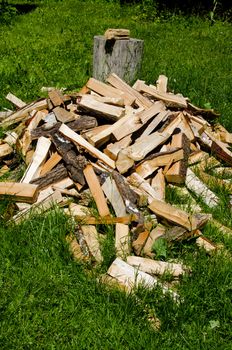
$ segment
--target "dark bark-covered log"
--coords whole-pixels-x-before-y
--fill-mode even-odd
[[[49,137],[54,133],[58,131],[61,124],[62,123],[58,122],[50,128],[48,129],[46,128],[46,124],[43,125],[31,131],[31,139],[33,140],[37,139],[42,136],[47,137]]]
[[[97,126],[98,124],[96,118],[88,116],[82,116],[81,118],[72,122],[67,123],[67,127],[68,125],[72,130],[76,132],[93,128]],[[58,131],[62,123],[58,122],[52,128],[48,129],[47,130],[45,125],[44,125],[33,130],[32,129],[31,136],[32,140],[39,138],[41,136],[49,137]]]
[[[67,169],[70,174],[70,176],[74,182],[77,182],[83,185],[85,184],[85,180],[83,172],[83,170],[87,164],[86,158],[82,155],[78,155],[76,151],[76,148],[73,143],[66,139],[61,133],[57,132],[52,136],[52,140],[56,148],[58,153],[62,156],[63,159],[66,164]]]
[[[216,118],[220,117],[220,114],[215,112],[213,109],[204,109],[197,107],[192,104],[188,102],[188,108],[192,111],[193,115],[200,115],[204,118],[208,120],[216,119]]]
[[[35,179],[30,182],[31,184],[35,184],[39,186],[39,190],[41,190],[69,176],[66,168],[62,164],[58,164],[55,168],[44,175]]]
[[[97,119],[94,117],[86,115],[82,115],[80,118],[72,122],[67,123],[66,125],[74,131],[77,132],[84,130],[85,130],[97,127],[98,125]]]

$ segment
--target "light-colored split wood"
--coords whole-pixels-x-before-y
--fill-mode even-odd
[[[152,156],[146,160],[142,161],[136,168],[136,172],[141,176],[144,178],[146,178],[156,171],[158,167],[165,166],[173,162],[176,162],[184,158],[184,153],[183,149],[174,149],[174,152],[173,150],[166,152],[160,152],[156,153]]]
[[[153,288],[159,282],[155,278],[133,267],[125,262],[119,258],[116,258],[108,270],[107,273],[111,276],[115,278],[126,287],[126,288],[129,292],[140,285],[142,285],[147,288]]]
[[[104,34],[104,36],[106,39],[107,40],[113,40],[111,39],[117,40],[124,39],[122,40],[129,39],[130,35],[130,30],[126,29],[107,29]]]
[[[107,177],[107,178],[102,186],[102,188],[107,198],[111,204],[114,210],[117,217],[127,216],[126,215],[126,209],[123,200],[115,183],[114,179],[111,176]]]
[[[88,207],[74,203],[71,203],[69,206],[69,211],[72,216],[89,216],[91,213],[90,209]]]
[[[64,101],[63,96],[60,90],[56,89],[53,89],[49,91],[48,90],[48,94],[49,98],[51,101],[54,107],[60,106],[64,105]]]
[[[165,188],[166,186],[165,181],[165,177],[162,169],[159,169],[156,175],[152,178],[151,185],[151,186],[156,193],[156,194],[155,198],[161,200],[161,201],[165,201]]]
[[[128,225],[117,223],[116,222],[115,233],[115,242],[116,256],[124,258],[129,255],[131,251],[130,248],[130,242],[129,229]]]
[[[22,152],[23,155],[26,155],[32,141],[31,132],[37,127],[41,120],[45,117],[47,113],[43,111],[38,111],[34,110],[30,113],[32,114],[32,118],[24,132],[22,139],[20,141]]]
[[[95,100],[99,101],[99,102],[115,106],[119,107],[123,107],[125,106],[124,99],[119,97],[105,97],[98,95],[93,95],[91,94]]]
[[[167,93],[167,88],[168,78],[164,75],[159,75],[158,80],[156,82],[156,86],[158,93]]]
[[[118,171],[122,174],[126,173],[134,164],[134,160],[129,157],[127,153],[127,150],[123,149],[118,154],[116,162],[116,167]]]
[[[116,125],[116,123],[113,128],[112,133],[113,137],[118,141],[129,135],[130,135],[139,130],[143,125],[140,120],[137,111],[132,109],[128,109],[126,112],[126,116],[125,117],[120,124]]]
[[[169,106],[171,106],[185,108],[187,107],[187,103],[186,100],[183,96],[177,95],[170,93],[166,93],[158,91],[154,86],[149,86],[144,83],[141,82],[137,88],[138,91],[147,93],[154,97],[158,100],[162,100],[163,101]]]
[[[105,198],[97,177],[93,169],[92,165],[88,164],[84,170],[84,175],[87,182],[92,195],[96,203],[98,210],[99,213],[102,217],[110,215],[110,212]]]
[[[177,277],[181,276],[181,275],[185,274],[185,270],[182,264],[178,263],[172,263],[161,261],[156,261],[151,259],[139,257],[132,256],[128,256],[126,260],[128,264],[132,266],[137,267],[142,271],[153,275],[163,275],[166,273],[170,273],[172,276]]]
[[[93,91],[103,96],[109,97],[116,98],[120,97],[124,99],[126,105],[131,105],[134,103],[135,99],[135,97],[128,94],[126,94],[122,91],[104,83],[96,79],[92,78],[90,78],[87,83],[86,86]]]
[[[147,230],[144,231],[140,233],[139,234],[136,240],[133,241],[132,244],[133,249],[136,255],[140,255],[143,248],[149,235],[149,231]]]
[[[100,263],[104,260],[103,259],[100,248],[99,240],[99,236],[95,226],[89,225],[82,225],[81,228],[85,240],[88,246],[90,252],[97,262]]]
[[[44,164],[41,169],[40,176],[44,175],[45,174],[51,170],[61,161],[62,157],[56,152],[54,153],[53,153],[49,159]]]
[[[185,184],[188,189],[193,192],[197,195],[201,197],[201,198],[208,206],[212,208],[218,205],[219,201],[219,199],[203,182],[196,176],[192,170],[188,168],[187,171]]]
[[[148,108],[152,106],[152,102],[141,94],[136,90],[131,87],[127,84],[115,74],[113,73],[107,78],[107,82],[111,84],[111,85],[127,94],[133,98],[135,98],[136,103],[139,107]]]
[[[73,180],[68,177],[66,178],[64,178],[64,179],[53,183],[53,186],[56,186],[62,189],[66,189],[70,188],[74,186],[74,184]]]
[[[81,136],[76,133],[66,125],[64,124],[63,123],[59,130],[60,132],[72,141],[82,147],[95,157],[100,159],[101,160],[105,163],[112,168],[115,168],[115,162],[107,156],[105,154],[94,147],[87,141]]]
[[[149,108],[139,113],[138,116],[141,121],[143,124],[147,123],[150,119],[154,117],[159,113],[161,113],[164,109],[165,111],[165,106],[163,102],[157,101]]]
[[[7,143],[3,144],[1,144],[0,147],[0,159],[1,159],[9,155],[13,152],[13,148]]]
[[[176,163],[171,166],[165,174],[165,177],[168,182],[180,183],[184,183],[185,182],[186,174],[188,163],[188,158],[190,151],[190,145],[189,141],[187,137],[184,133],[179,133],[172,136],[171,148],[172,147],[179,147],[183,152],[183,156],[182,160],[177,161]]]
[[[149,206],[150,210],[156,214],[156,215],[161,217],[173,223],[183,227],[191,231],[195,229],[196,229],[194,222],[192,220],[190,215],[184,211],[176,208],[170,204],[154,199],[152,203]]]
[[[36,200],[38,196],[38,186],[36,185],[19,183],[11,182],[0,182],[0,197],[7,196],[12,197],[15,201],[19,201],[29,203],[34,203]]]
[[[147,154],[154,150],[159,146],[166,142],[170,136],[170,134],[164,132],[162,133],[157,132],[145,137],[141,140],[139,140],[132,145],[127,148],[127,155],[132,159],[136,161],[142,160]]]
[[[154,199],[156,199],[157,192],[153,189],[149,183],[144,180],[141,176],[136,173],[132,173],[127,179],[129,183],[133,186],[138,188],[147,196],[149,205],[153,200]]]
[[[79,217],[78,214],[75,218],[77,222],[81,222],[82,224],[89,225],[99,225],[97,224],[108,225],[115,224],[117,223],[128,224],[134,221],[137,222],[138,220],[138,218],[135,214],[123,217],[108,217],[110,216],[100,217],[99,218],[83,215],[85,216],[80,215]]]
[[[75,235],[73,234],[68,234],[70,235],[66,236],[66,239],[70,246],[70,251],[73,256],[74,259],[78,261],[85,261],[86,259],[85,255],[83,254],[80,246]]]
[[[209,252],[209,254],[217,250],[217,246],[212,242],[205,237],[203,236],[201,236],[197,238],[196,243],[199,247],[204,249],[208,254]]]
[[[80,102],[78,104],[79,106],[88,111],[95,112],[93,113],[99,114],[112,121],[116,121],[122,117],[125,113],[125,112],[124,108],[110,105],[108,104],[97,101],[90,95],[83,95]]]
[[[69,112],[63,108],[59,106],[58,106],[53,109],[53,113],[54,113],[57,120],[63,123],[71,122],[72,121],[76,120],[78,116],[75,114],[71,112]]]
[[[40,168],[41,166],[44,162],[47,156],[51,143],[49,139],[42,136],[38,140],[35,152],[33,156],[32,160],[27,169],[22,179],[21,178],[21,182],[25,183],[29,183],[32,180],[39,176]]]
[[[7,135],[4,139],[3,142],[7,143],[8,145],[12,146],[16,144],[18,138],[18,134],[16,132],[12,131],[7,131],[6,134]]]
[[[7,100],[12,103],[15,107],[19,109],[25,107],[26,105],[27,104],[20,99],[11,93],[9,92],[6,97]]]
[[[63,201],[63,198],[59,191],[56,191],[54,192],[43,200],[37,203],[35,203],[28,209],[23,210],[14,216],[12,219],[15,223],[18,223],[26,219],[30,216],[31,213],[36,214],[40,213],[49,209],[55,205],[56,204],[58,204]]]
[[[34,110],[38,110],[36,111],[42,110],[47,108],[47,101],[46,99],[42,99],[42,100],[37,101],[25,106],[19,110],[15,112],[14,112],[1,123],[1,127],[8,127],[13,124],[17,123],[23,120],[24,119],[25,120],[29,118],[29,113],[33,111]]]
[[[128,264],[119,258],[116,258],[108,270],[107,273],[111,276],[117,279],[119,283],[123,284],[128,291],[131,291],[135,289],[140,286],[142,286],[149,289],[153,288],[158,285],[160,286],[164,294],[166,293],[170,293],[175,301],[179,300],[178,299],[178,294],[170,290],[166,287],[160,284],[156,278]]]
[[[90,143],[95,146],[99,147],[103,144],[109,141],[110,139],[111,134],[107,132],[108,130],[108,128],[112,125],[106,124],[104,124],[88,130],[82,133],[82,136]],[[101,136],[100,135],[100,140],[98,142],[98,137],[99,133],[101,135],[104,132],[106,132],[106,136],[104,136],[101,140]],[[95,143],[95,139],[97,140]]]
[[[118,156],[119,152],[130,145],[132,141],[130,134],[119,141],[116,141],[118,142],[108,144],[106,148],[104,149],[104,153],[109,156],[109,157],[115,161],[116,161]]]
[[[164,110],[154,117],[154,118],[149,124],[145,130],[143,132],[139,138],[140,139],[149,135],[154,131],[161,122],[163,122],[166,117],[170,115],[170,111],[168,111]]]
[[[193,165],[199,162],[207,160],[209,158],[209,154],[205,152],[198,150],[200,151],[198,151],[191,153],[188,159],[188,163],[189,165]]]

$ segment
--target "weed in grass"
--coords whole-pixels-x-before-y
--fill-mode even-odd
[[[167,258],[167,248],[168,250],[167,241],[165,239],[159,238],[153,243],[152,250],[155,254],[156,260],[162,260]]]

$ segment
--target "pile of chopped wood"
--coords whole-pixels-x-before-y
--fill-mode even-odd
[[[165,185],[172,184],[184,187],[198,196],[210,207],[218,206],[219,198],[207,185],[213,177],[205,171],[206,165],[213,162],[215,173],[232,173],[232,168],[220,164],[232,165],[232,154],[228,147],[232,142],[232,135],[215,121],[218,116],[214,111],[195,107],[183,95],[167,92],[167,77],[160,75],[155,85],[148,85],[143,81],[139,80],[131,87],[114,74],[110,74],[105,84],[91,77],[84,87],[78,92],[67,94],[55,89],[49,89],[48,98],[26,104],[10,93],[7,97],[18,109],[13,112],[1,112],[1,126],[6,129],[5,136],[0,145],[0,154],[2,165],[1,174],[18,165],[19,153],[23,155],[27,168],[20,182],[0,182],[0,194],[13,197],[18,211],[11,220],[18,222],[29,216],[31,211],[47,210],[55,203],[65,208],[65,212],[73,217],[76,223],[75,239],[70,238],[71,244],[81,257],[90,257],[99,262],[103,261],[99,238],[102,234],[97,232],[96,225],[109,224],[115,226],[115,246],[117,258],[109,268],[108,274],[130,289],[134,284],[143,282],[150,287],[158,283],[154,275],[159,275],[168,270],[175,276],[183,274],[185,270],[181,264],[155,261],[153,249],[155,241],[161,238],[170,242],[196,238],[198,243],[210,251],[216,249],[216,245],[206,239],[200,230],[212,216],[193,211],[190,213],[165,202]],[[229,182],[221,179],[219,185],[231,187]],[[97,207],[98,215],[93,215],[93,199]],[[210,157],[211,153],[217,158]]]

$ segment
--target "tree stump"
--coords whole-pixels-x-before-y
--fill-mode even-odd
[[[130,84],[134,82],[138,76],[141,68],[141,64],[143,51],[144,41],[142,40],[130,38],[130,39],[113,40],[108,40],[103,36],[95,36],[94,39],[93,67],[93,77],[101,81],[105,81],[108,76],[112,73],[116,74],[125,81]]]

